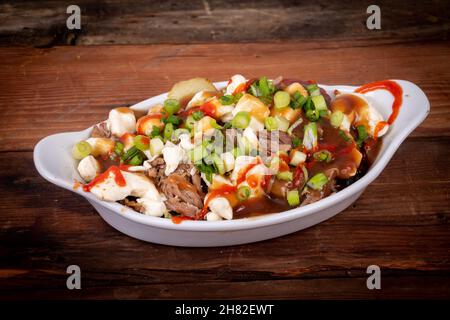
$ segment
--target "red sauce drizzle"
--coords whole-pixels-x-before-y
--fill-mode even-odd
[[[108,178],[110,173],[113,173],[115,182],[118,186],[122,187],[126,186],[126,181],[119,168],[119,167],[115,166],[111,166],[110,168],[103,173],[94,178],[92,181],[87,184],[83,186],[83,190],[87,192],[89,192],[95,185],[104,181]]]
[[[381,89],[389,91],[394,97],[394,101],[392,107],[392,112],[387,122],[382,122],[378,123],[375,132],[375,139],[379,131],[383,129],[386,124],[392,124],[395,120],[398,115],[400,108],[402,104],[402,96],[403,92],[401,87],[396,82],[389,80],[385,80],[383,81],[379,81],[370,83],[362,86],[356,89],[355,92],[362,93],[366,93],[372,91]]]
[[[193,220],[195,219],[187,216],[172,216],[172,218],[171,219],[174,224],[180,224],[182,222],[186,220]]]

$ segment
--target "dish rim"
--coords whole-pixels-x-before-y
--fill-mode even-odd
[[[383,152],[379,154],[376,163],[370,167],[366,174],[357,181],[345,188],[325,198],[302,207],[297,207],[289,210],[252,217],[238,219],[215,221],[193,221],[187,220],[178,224],[169,219],[145,215],[116,202],[109,202],[97,199],[94,195],[79,188],[75,189],[72,183],[54,177],[51,173],[43,164],[39,156],[45,141],[51,138],[55,139],[59,135],[67,135],[82,136],[90,133],[93,126],[81,131],[59,133],[45,137],[36,144],[33,155],[35,165],[38,171],[45,179],[58,186],[79,194],[90,202],[92,201],[101,206],[134,222],[157,228],[181,231],[234,231],[248,229],[262,228],[267,226],[280,224],[308,216],[323,210],[333,205],[337,204],[354,195],[360,193],[381,174],[399,147],[409,134],[423,122],[430,110],[430,104],[424,92],[416,85],[410,81],[391,79],[401,85],[403,83],[415,86],[423,95],[427,103],[426,110],[422,115],[415,118],[397,134]],[[166,97],[168,93],[163,93],[135,104],[130,108],[137,109],[148,107],[148,104],[153,103]],[[345,91],[354,89],[358,86],[330,85],[318,84],[328,92],[335,89],[340,89]],[[228,82],[223,81],[213,83],[218,88],[222,87]]]

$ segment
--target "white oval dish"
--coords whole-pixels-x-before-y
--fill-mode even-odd
[[[346,188],[315,203],[283,212],[250,218],[222,221],[187,221],[177,224],[168,219],[143,215],[117,203],[101,201],[92,194],[84,191],[80,188],[74,188],[74,179],[76,171],[76,165],[71,155],[72,146],[78,141],[86,139],[90,134],[92,127],[83,131],[54,134],[43,139],[34,147],[34,162],[39,173],[48,181],[85,197],[99,213],[106,222],[118,230],[135,238],[150,242],[175,246],[202,247],[236,245],[264,240],[288,234],[317,224],[339,213],[356,201],[368,185],[377,178],[406,137],[424,120],[429,112],[430,104],[423,91],[413,83],[402,80],[394,80],[403,88],[403,102],[396,120],[383,137],[383,143],[377,158],[365,176]],[[386,120],[391,113],[393,98],[390,93],[384,90],[378,90],[365,94]],[[150,106],[163,102],[168,94],[161,94],[132,106],[136,110],[148,110]],[[321,85],[332,97],[335,88],[342,92],[352,92],[357,88],[352,86],[333,86]],[[226,87],[226,82],[217,82],[216,87],[220,89]]]

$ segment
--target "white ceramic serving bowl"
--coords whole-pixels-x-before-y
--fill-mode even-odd
[[[365,176],[350,186],[318,202],[283,212],[251,218],[222,221],[187,221],[177,224],[168,219],[143,215],[117,203],[98,200],[93,194],[85,192],[80,188],[74,189],[74,177],[76,177],[76,163],[71,156],[71,150],[74,144],[89,137],[92,127],[80,132],[71,132],[52,135],[41,140],[34,148],[34,162],[39,173],[47,180],[59,186],[81,195],[88,200],[106,222],[118,230],[130,236],[149,242],[178,246],[201,247],[236,245],[264,240],[288,234],[317,224],[339,213],[356,201],[368,185],[378,177],[405,138],[426,118],[430,107],[429,102],[423,91],[413,83],[402,80],[394,80],[403,88],[403,102],[396,120],[383,137],[383,144],[377,158]],[[387,120],[391,112],[393,98],[391,94],[383,89],[365,94]],[[162,94],[136,104],[131,108],[139,110],[148,110],[150,106],[163,102],[168,94]],[[332,97],[335,89],[344,92],[353,92],[356,87],[348,86],[331,86],[321,85]],[[214,83],[217,88],[223,88],[227,82]]]

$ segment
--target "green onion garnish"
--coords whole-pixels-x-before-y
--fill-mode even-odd
[[[300,204],[300,200],[299,191],[297,190],[292,190],[287,192],[287,200],[289,205],[292,206],[296,206]]]
[[[201,111],[198,110],[192,113],[192,115],[193,119],[197,121],[201,120],[204,116],[204,113]]]
[[[314,159],[318,161],[325,162],[329,163],[332,159],[332,154],[327,150],[320,150],[322,151],[315,152],[313,155]]]
[[[171,123],[172,124],[175,126],[177,126],[181,123],[181,119],[178,117],[174,115],[170,115],[166,118],[162,119],[165,124]]]
[[[290,103],[290,107],[294,109],[298,109],[300,108],[306,103],[307,99],[307,98],[303,96],[300,92],[297,91],[292,94],[292,98]]]
[[[342,111],[337,110],[332,113],[330,117],[330,122],[333,127],[337,128],[342,124],[344,117],[344,115]]]
[[[310,179],[307,183],[308,187],[309,187],[315,190],[322,190],[323,186],[328,182],[328,180],[325,174],[321,173],[319,173],[310,178]]]
[[[234,103],[234,97],[231,95],[225,95],[221,96],[219,100],[222,105],[230,105]]]
[[[368,135],[366,129],[364,125],[361,125],[357,127],[358,136],[357,145],[360,147],[364,141],[368,138]]]
[[[295,137],[292,139],[292,143],[294,147],[298,147],[300,145],[301,141],[299,137]]]
[[[191,130],[194,129],[194,128],[196,121],[193,116],[194,115],[190,115],[186,118],[185,123],[185,127]]]
[[[242,186],[238,188],[237,193],[237,197],[239,201],[244,201],[248,199],[250,197],[251,193],[251,189],[247,186]]]
[[[133,157],[128,163],[130,165],[134,166],[138,166],[142,164],[144,160],[142,153],[139,153]]]
[[[138,149],[142,151],[150,149],[149,148],[149,138],[145,136],[141,135],[136,135],[138,136],[134,137],[134,144],[136,147]]]
[[[172,123],[168,123],[165,125],[164,132],[164,138],[167,140],[171,140],[173,132],[174,132],[174,125]]]
[[[240,129],[244,129],[247,128],[250,122],[250,116],[248,112],[244,111],[239,111],[232,120],[231,122],[233,127]]]
[[[92,149],[91,145],[87,142],[85,141],[81,141],[74,145],[72,152],[73,158],[77,160],[80,160],[87,156],[91,153]]]
[[[325,110],[326,112],[327,108],[326,101],[322,95],[317,95],[311,97],[312,102],[316,110],[320,111]]]
[[[119,142],[116,142],[115,145],[114,151],[117,155],[121,155],[123,153],[124,147],[123,143]]]
[[[174,114],[179,111],[180,107],[178,100],[174,99],[167,99],[164,103],[164,108],[167,112],[170,115]]]
[[[280,109],[284,108],[288,106],[289,106],[290,100],[290,96],[288,92],[283,91],[279,91],[275,93],[274,98],[274,102],[275,108]]]
[[[268,131],[273,131],[278,129],[278,122],[276,118],[272,117],[267,117],[265,120],[265,126]]]
[[[281,180],[288,181],[292,181],[293,179],[293,173],[289,171],[285,171],[277,173],[276,177]]]
[[[153,125],[152,130],[150,134],[150,137],[154,138],[155,137],[160,136],[161,132],[160,128],[156,126],[154,126]]]

